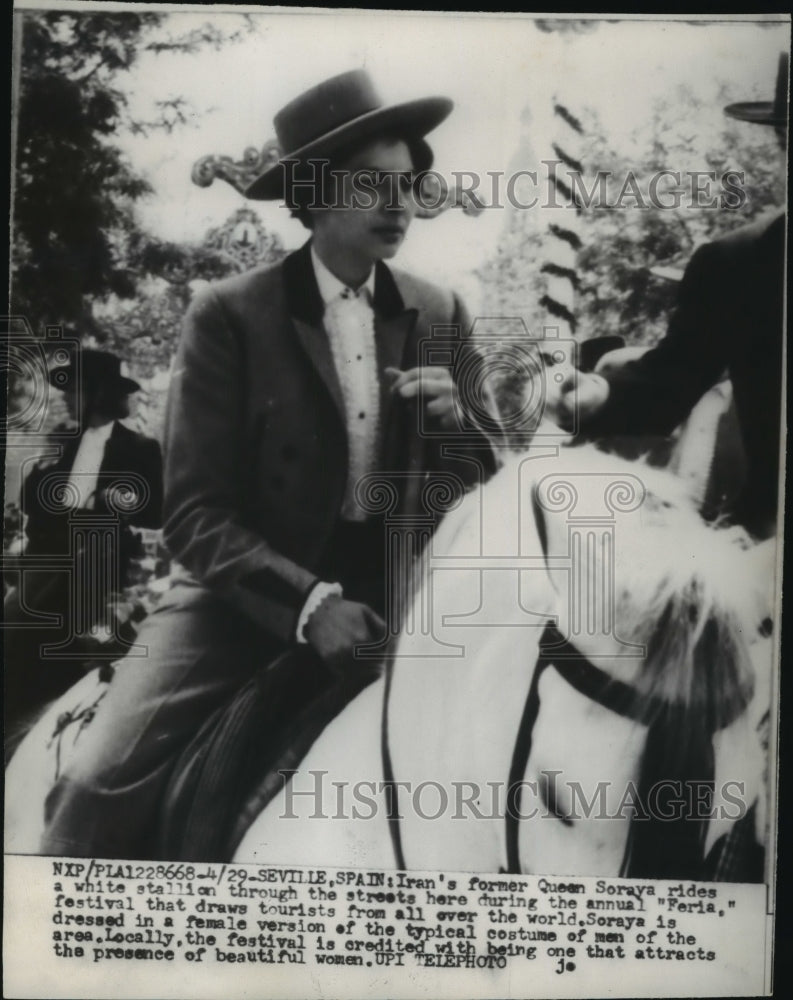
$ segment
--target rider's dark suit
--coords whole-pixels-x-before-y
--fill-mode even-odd
[[[777,512],[782,384],[783,311],[786,239],[784,214],[777,214],[770,221],[766,218],[701,247],[691,259],[681,283],[678,303],[667,333],[657,347],[607,377],[611,391],[605,407],[585,430],[593,434],[667,433],[685,419],[699,398],[720,379],[725,370],[729,373],[748,466],[745,483],[732,518],[762,537],[772,534]]]
[[[206,719],[260,667],[293,643],[296,623],[307,593],[319,578],[334,580],[350,568],[351,558],[334,547],[347,475],[347,437],[342,396],[322,318],[323,308],[307,245],[280,264],[224,280],[200,296],[189,312],[173,370],[167,418],[165,469],[165,535],[170,550],[186,572],[146,622],[137,640],[148,648],[145,658],[127,658],[119,667],[101,712],[86,733],[83,749],[47,799],[48,824],[41,853],[123,857],[140,856],[152,848],[146,837],[175,757]],[[493,467],[488,444],[468,426],[440,438],[437,428],[420,423],[416,405],[391,397],[381,377],[383,438],[380,469],[396,474],[396,511],[407,516],[425,513],[425,488],[433,470],[450,472],[471,483]],[[414,367],[422,360],[421,344],[436,330],[467,334],[467,325],[457,297],[379,263],[375,270],[374,309],[378,369]],[[441,454],[443,444],[454,446],[456,457]],[[331,564],[343,555],[345,566]]]

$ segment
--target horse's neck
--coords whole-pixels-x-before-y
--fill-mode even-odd
[[[553,471],[563,483],[568,472],[573,476],[575,499],[574,510],[557,511],[534,502],[535,519],[542,522],[537,536],[545,542],[545,558],[549,590],[553,596],[553,612],[559,630],[578,651],[616,679],[630,684],[642,666],[641,657],[630,656],[614,618],[614,598],[621,581],[616,576],[619,566],[615,559],[615,548],[622,540],[620,518],[637,516],[635,512],[616,516],[612,536],[595,517],[590,528],[585,526],[585,517],[599,512],[603,505],[604,482],[634,472],[632,467],[590,448],[563,451]]]
[[[593,581],[604,581],[607,577],[607,557],[602,548],[594,545],[589,552],[582,551],[579,558],[585,561],[582,574],[579,567],[563,568],[553,558],[553,553],[566,553],[568,544],[567,524],[557,518],[549,518],[546,527],[550,557],[547,572],[553,599],[553,610],[559,632],[568,639],[578,651],[616,679],[630,683],[641,668],[641,657],[626,656],[626,649],[612,620],[601,618],[598,628],[581,627],[581,610],[575,607],[575,602],[587,599],[576,589],[576,576],[583,575]],[[609,595],[600,593],[592,597],[601,600]]]

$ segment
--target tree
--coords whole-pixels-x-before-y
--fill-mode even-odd
[[[651,345],[664,334],[675,296],[675,283],[652,273],[660,264],[680,273],[697,246],[748,222],[784,201],[784,178],[778,165],[782,157],[773,130],[734,122],[722,115],[721,105],[740,99],[724,84],[715,110],[698,96],[681,87],[651,104],[645,123],[629,139],[624,149],[615,148],[613,137],[606,134],[594,110],[581,115],[588,124],[582,157],[586,192],[596,191],[596,175],[600,172],[607,181],[604,198],[585,207],[579,231],[581,244],[577,260],[576,339],[617,333],[630,343]],[[555,323],[541,303],[546,280],[543,246],[544,231],[536,207],[528,211],[510,208],[496,253],[479,268],[486,311],[491,315],[522,316],[532,332]],[[668,168],[681,173],[678,207],[657,207],[650,196],[652,178]],[[738,185],[744,196],[739,206],[730,208],[738,199],[722,200],[722,175],[729,170],[744,175]],[[691,195],[694,171],[714,172],[716,181],[702,181],[712,197],[699,206]],[[674,193],[660,184],[657,191],[667,205],[674,205]],[[619,198],[629,174],[635,180],[626,197]],[[634,188],[646,206],[629,196]]]
[[[137,374],[145,378],[168,368],[174,353],[183,318],[191,300],[196,283],[211,281],[253,266],[277,262],[286,254],[278,235],[268,233],[258,219],[255,225],[258,239],[254,259],[243,258],[228,249],[228,236],[238,215],[253,216],[253,211],[244,207],[223,226],[209,232],[204,242],[198,245],[175,244],[149,238],[139,252],[146,272],[157,276],[132,300],[109,298],[103,309],[97,310],[95,340],[101,347],[127,356],[133,351]]]
[[[152,13],[79,13],[27,11],[22,17],[21,68],[16,116],[16,161],[13,224],[12,311],[25,316],[38,334],[46,324],[65,324],[90,333],[95,327],[92,304],[110,295],[128,299],[135,294],[139,281],[152,273],[157,258],[147,254],[148,236],[141,228],[135,213],[136,202],[151,189],[147,181],[136,173],[116,143],[124,130],[140,132],[158,128],[173,129],[186,120],[189,108],[183,97],[167,97],[157,102],[150,121],[132,120],[122,78],[142,52],[192,52],[204,45],[218,45],[241,36],[250,22],[228,35],[210,24],[173,36],[167,15]]]
[[[698,246],[745,224],[784,201],[781,155],[773,129],[742,125],[724,116],[720,107],[738,98],[722,85],[716,110],[687,88],[679,87],[669,96],[655,100],[645,124],[631,136],[633,156],[618,152],[593,116],[584,160],[593,171],[603,171],[612,178],[606,207],[592,207],[585,213],[584,240],[578,261],[580,338],[619,333],[628,343],[653,344],[664,335],[675,294],[675,282],[654,273],[657,265],[666,265],[679,275]],[[629,174],[634,176],[639,199],[626,198],[620,207],[609,207],[616,202]],[[655,204],[652,195],[652,179],[671,169],[680,176],[680,184],[666,174],[657,186]],[[729,171],[736,175],[725,183],[741,195],[728,194],[723,178]]]

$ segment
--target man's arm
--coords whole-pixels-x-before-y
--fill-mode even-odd
[[[723,284],[727,279],[717,245],[709,244],[700,248],[693,256],[682,279],[677,304],[666,335],[659,344],[636,361],[630,362],[618,371],[604,376],[579,376],[571,390],[570,407],[576,402],[581,427],[588,435],[615,434],[668,433],[683,421],[703,394],[717,382],[727,366],[728,344],[723,315],[730,292]]]
[[[142,438],[140,442],[139,464],[138,471],[146,483],[149,489],[148,499],[143,507],[129,517],[129,522],[136,527],[155,529],[162,527],[163,487],[162,454],[159,444],[156,440],[149,438]]]
[[[242,517],[246,476],[252,457],[244,454],[244,360],[241,348],[221,300],[212,289],[200,296],[189,310],[174,365],[166,416],[165,461],[164,535],[171,554],[199,580],[285,642],[293,639],[297,618],[307,595],[317,581],[316,575],[277,552],[267,540],[245,526]]]

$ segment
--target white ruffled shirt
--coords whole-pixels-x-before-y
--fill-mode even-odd
[[[318,288],[325,307],[323,321],[328,336],[344,402],[348,445],[348,475],[341,515],[345,521],[358,522],[365,520],[367,514],[358,505],[355,498],[355,487],[361,477],[375,469],[378,456],[380,413],[380,390],[377,366],[373,303],[374,287],[374,269],[361,287],[353,290],[337,278],[320,259],[312,244],[311,257]],[[297,642],[306,643],[305,628],[311,615],[328,596],[342,594],[339,584],[320,581],[310,592],[299,617],[296,632]]]
[[[347,521],[364,521],[367,515],[355,502],[355,488],[360,478],[376,468],[379,436],[380,390],[378,375],[373,311],[374,270],[359,290],[353,290],[338,279],[321,261],[312,244],[311,255],[319,291],[325,305],[324,320],[344,401],[348,442],[348,475],[341,517]]]
[[[98,427],[88,427],[84,430],[70,471],[69,482],[78,498],[77,507],[94,509],[95,505],[95,496],[100,468],[103,460],[106,446],[114,426],[113,421]]]

